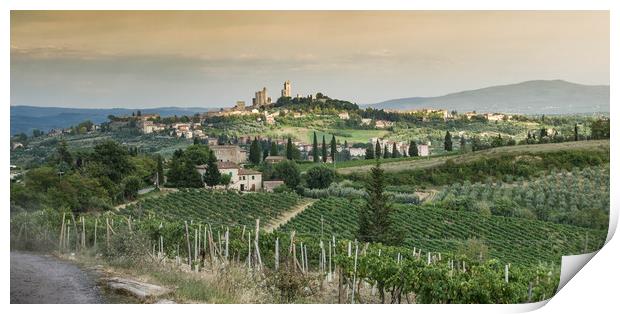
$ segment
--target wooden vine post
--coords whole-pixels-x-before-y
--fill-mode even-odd
[[[190,267],[191,270],[192,261],[191,252],[191,245],[189,237],[189,233],[187,221],[185,221],[185,234],[188,251],[188,264]]]
[[[64,244],[65,228],[65,213],[63,213],[61,228],[59,239],[59,249],[61,252],[64,248]]]

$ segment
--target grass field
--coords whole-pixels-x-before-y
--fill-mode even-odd
[[[594,141],[585,141],[527,145],[507,146],[495,148],[463,154],[434,156],[385,163],[382,167],[387,171],[392,172],[407,170],[428,168],[440,165],[444,163],[448,160],[452,160],[456,163],[460,163],[472,161],[482,157],[491,157],[503,154],[526,152],[534,153],[549,152],[567,150],[609,150],[610,143],[609,140],[598,140]],[[368,172],[373,166],[373,164],[356,165],[353,163],[349,166],[346,164],[339,166],[337,172],[343,174],[348,174],[356,172]]]

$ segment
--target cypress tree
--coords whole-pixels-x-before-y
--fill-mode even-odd
[[[332,139],[330,145],[330,150],[332,161],[333,162],[335,162],[336,154],[337,153],[336,140],[334,135],[332,135]]]
[[[196,145],[200,144],[200,141],[198,137],[194,137],[193,140],[193,144]]]
[[[369,143],[366,149],[365,155],[365,159],[371,159],[375,158],[374,147],[374,145],[370,143]]]
[[[289,137],[287,142],[286,151],[286,156],[288,160],[293,160],[294,156],[293,155],[293,146],[291,138]]]
[[[401,157],[399,155],[399,153],[397,149],[396,143],[394,141],[392,149],[392,156],[390,157],[395,158]]]
[[[452,151],[452,137],[449,131],[447,131],[444,140],[444,149],[447,151]]]
[[[257,138],[255,137],[250,147],[249,157],[250,161],[251,162],[258,165],[260,163],[261,159],[261,150],[259,146]]]
[[[466,141],[464,136],[461,136],[460,139],[460,150],[461,152],[465,152],[466,148]]]
[[[415,141],[410,141],[408,152],[408,155],[411,157],[415,157],[419,155],[418,153],[417,144],[416,145]]]
[[[313,162],[319,162],[319,155],[318,148],[317,137],[316,132],[314,132],[313,143],[313,149],[312,147],[313,155]]]
[[[578,141],[579,140],[578,133],[578,127],[576,123],[574,126],[574,141]]]
[[[322,141],[322,161],[325,163],[327,160],[327,148],[325,138],[325,137],[323,134]]]
[[[209,187],[213,187],[219,184],[221,176],[221,174],[218,169],[217,166],[217,160],[213,151],[211,150],[209,153],[209,157],[207,163],[207,168],[205,173],[203,177],[203,179],[205,182]]]
[[[375,145],[375,156],[377,159],[381,158],[382,153],[381,146],[378,140],[377,141]]]
[[[278,151],[277,144],[275,142],[271,142],[270,155],[271,156],[278,156]]]
[[[157,171],[156,169],[157,175],[157,185],[160,186],[164,184],[164,175],[163,160],[161,156],[162,155],[157,155]]]
[[[391,156],[388,150],[388,147],[386,143],[384,146],[383,155],[384,160],[386,158],[390,158]]]
[[[391,227],[390,215],[393,209],[389,201],[388,195],[384,194],[385,186],[384,170],[381,169],[379,160],[376,160],[376,165],[371,169],[370,178],[366,186],[366,205],[360,210],[358,236],[361,241],[368,242],[379,242],[391,244],[396,242],[395,235]]]

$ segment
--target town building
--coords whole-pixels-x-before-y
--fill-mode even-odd
[[[267,163],[275,164],[280,162],[286,160],[286,157],[282,156],[269,156],[265,158],[264,162]]]
[[[358,148],[352,147],[348,149],[350,154],[351,158],[355,159],[364,158],[366,154],[366,149],[364,148]]]
[[[349,113],[345,111],[346,112],[342,112],[338,114],[339,118],[343,120],[349,120],[350,118]]]
[[[284,82],[284,87],[281,92],[281,96],[284,97],[291,97],[291,84],[288,80]]]
[[[418,155],[421,156],[429,156],[430,154],[429,145],[425,144],[419,144],[417,145]]]
[[[252,100],[253,107],[254,106],[262,106],[272,104],[271,97],[268,97],[266,87],[263,87],[263,89],[259,91],[255,92],[255,96]]]
[[[237,145],[213,145],[209,144],[211,149],[214,153],[218,161],[223,162],[233,162],[238,164],[242,164],[246,162],[247,158],[247,151],[243,150]]]

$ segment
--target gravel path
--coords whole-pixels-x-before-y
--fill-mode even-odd
[[[93,276],[82,270],[75,265],[58,259],[52,256],[26,252],[12,252],[10,254],[10,300],[11,304],[20,303],[52,304],[105,303],[102,293],[98,287]]]

